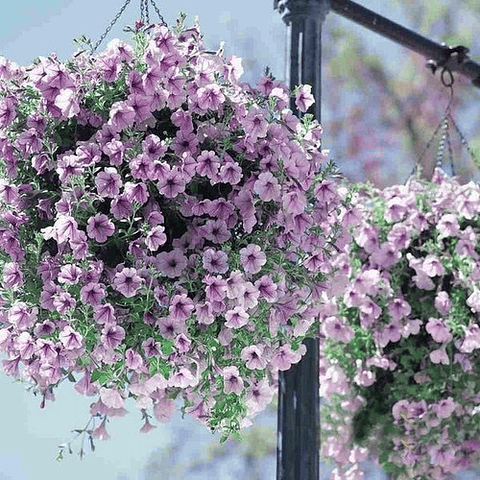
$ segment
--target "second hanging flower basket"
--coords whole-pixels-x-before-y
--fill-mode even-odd
[[[463,186],[437,169],[431,183],[412,177],[407,183],[380,190],[372,188],[361,189],[352,196],[352,209],[343,220],[350,225],[352,240],[345,252],[336,259],[338,273],[331,286],[332,297],[321,309],[321,394],[327,401],[322,407],[322,455],[335,461],[336,467],[332,478],[364,478],[358,463],[371,455],[395,479],[446,479],[456,472],[479,462],[480,440],[480,382],[478,372],[480,364],[480,247],[480,188],[472,182]]]

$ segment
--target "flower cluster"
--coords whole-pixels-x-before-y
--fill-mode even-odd
[[[364,478],[358,462],[372,455],[385,470],[400,479],[442,479],[479,461],[480,429],[480,380],[478,374],[480,343],[479,315],[480,311],[480,187],[472,182],[463,186],[437,169],[431,182],[424,182],[413,176],[405,185],[394,186],[381,191],[369,187],[353,195],[351,210],[346,213],[345,223],[350,225],[352,240],[347,249],[336,258],[337,275],[330,287],[333,294],[321,309],[321,395],[328,401],[322,407],[322,455],[337,463],[332,478],[339,479]]]
[[[135,28],[135,47],[114,39],[103,52],[95,56],[80,51],[63,64],[53,56],[39,59],[26,69],[4,59],[0,60],[0,153],[2,178],[0,185],[0,244],[1,290],[0,348],[7,356],[2,365],[7,374],[33,382],[44,399],[53,399],[53,388],[68,377],[80,394],[97,396],[90,412],[103,420],[89,435],[106,439],[105,418],[125,414],[124,401],[132,396],[146,421],[141,431],[151,430],[149,410],[160,423],[171,419],[178,395],[184,399],[183,409],[211,428],[230,434],[251,423],[250,419],[270,402],[275,391],[278,370],[287,370],[304,355],[303,338],[318,335],[320,284],[331,270],[328,253],[339,237],[340,221],[334,213],[342,202],[325,163],[327,151],[319,151],[322,128],[306,113],[300,121],[288,108],[292,93],[300,112],[314,103],[307,85],[293,92],[269,76],[261,77],[257,89],[238,82],[242,72],[240,59],[204,51],[198,26],[186,29],[181,20],[174,31],[162,25]]]

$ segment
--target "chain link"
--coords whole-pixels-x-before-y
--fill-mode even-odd
[[[158,16],[160,20],[165,26],[167,25],[157,6],[154,0],[150,0],[150,1]]]
[[[92,51],[92,53],[96,51],[98,47],[108,34],[110,32],[114,25],[118,20],[123,13],[126,7],[127,7],[131,0],[126,0],[125,3],[107,28],[103,35],[101,37],[97,42],[94,47]]]
[[[141,0],[141,6],[140,4],[141,14],[141,18],[142,22],[146,25],[149,25],[150,21],[149,19],[148,4],[148,0]]]
[[[149,13],[148,0],[144,0],[145,6],[145,13],[146,25],[148,25],[150,24]]]

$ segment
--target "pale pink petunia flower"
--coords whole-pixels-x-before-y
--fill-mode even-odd
[[[422,269],[429,277],[440,276],[444,273],[444,268],[439,259],[434,255],[429,254],[425,258],[423,262]]]
[[[153,411],[155,417],[159,422],[164,423],[168,423],[174,415],[176,409],[175,402],[171,399],[164,397],[156,402],[154,406]]]
[[[460,227],[458,221],[457,215],[453,214],[444,214],[440,219],[437,224],[437,230],[439,233],[439,238],[444,238],[450,236],[455,236],[459,233]]]
[[[403,420],[404,416],[408,416],[409,412],[409,401],[404,399],[404,400],[397,401],[393,406],[392,409],[392,413],[395,420]]]
[[[81,277],[83,271],[77,266],[73,264],[69,264],[62,266],[58,275],[58,282],[63,283],[69,285],[73,285],[77,283]]]
[[[213,304],[216,302],[222,302],[226,295],[227,291],[227,281],[220,276],[206,275],[203,280],[206,285],[205,289],[207,301]]]
[[[433,409],[439,418],[449,418],[456,409],[458,405],[453,401],[452,397],[448,397],[440,400],[439,402],[433,405]]]
[[[73,217],[66,215],[59,215],[53,227],[54,235],[44,235],[44,239],[53,238],[60,244],[70,240],[78,239],[79,235],[78,225],[76,221]]]
[[[105,286],[102,284],[94,282],[91,282],[81,288],[80,293],[80,297],[83,303],[94,306],[100,305],[102,300],[105,298],[106,294]]]
[[[465,338],[460,346],[459,350],[464,353],[470,353],[474,350],[480,348],[480,327],[476,324],[472,324],[468,326],[468,327],[465,333]]]
[[[101,400],[104,405],[109,408],[116,408],[114,409],[122,408],[124,404],[124,400],[121,395],[119,391],[115,388],[109,388],[101,387],[99,390]]]
[[[131,203],[136,202],[140,204],[140,205],[144,205],[148,200],[149,196],[147,185],[143,182],[135,183],[131,182],[127,182],[125,185],[125,193],[128,199]]]
[[[151,424],[146,416],[144,425],[141,427],[139,431],[142,433],[147,433],[156,428],[157,428],[156,426]]]
[[[306,112],[308,109],[315,101],[313,94],[311,92],[312,87],[309,85],[303,85],[298,88],[295,99],[295,103],[298,109],[302,112]]]
[[[267,361],[263,353],[264,351],[264,345],[252,345],[243,348],[241,352],[241,357],[246,363],[247,368],[251,370],[257,369],[258,370],[262,370],[266,368]]]
[[[83,339],[82,335],[74,330],[68,325],[62,329],[62,330],[59,334],[59,339],[62,344],[66,350],[73,350],[78,349],[82,347]]]
[[[132,204],[125,193],[117,196],[112,200],[110,208],[111,212],[115,219],[120,220],[124,218],[130,217],[133,213],[133,208]]]
[[[452,340],[452,335],[449,329],[445,324],[444,320],[431,317],[428,321],[426,328],[427,332],[431,335],[434,340],[439,343],[444,343],[448,342]]]
[[[299,362],[306,351],[306,347],[302,344],[299,349],[295,351],[291,348],[290,344],[283,344],[277,351],[273,356],[271,360],[271,365],[273,369],[277,369],[281,371],[285,371],[290,369],[291,365]]]
[[[178,294],[173,296],[169,309],[170,317],[176,322],[183,322],[189,318],[194,309],[194,304],[192,300],[185,294]]]
[[[243,379],[241,377],[238,368],[234,366],[223,367],[224,387],[224,393],[227,394],[234,393],[238,395],[243,391],[244,387]]]
[[[278,286],[269,275],[264,275],[259,279],[255,282],[255,286],[259,293],[260,297],[264,299],[268,302],[271,303],[276,301],[278,297],[277,290],[278,290]]]
[[[174,198],[185,191],[186,182],[184,174],[177,170],[172,170],[167,173],[164,178],[159,181],[157,186],[159,192],[163,195],[168,198]]]
[[[205,302],[203,303],[197,303],[195,310],[195,315],[197,320],[200,324],[209,325],[213,323],[215,319],[215,315],[214,314],[210,302]]]
[[[55,296],[53,300],[53,304],[55,308],[58,312],[62,314],[66,313],[70,309],[74,309],[76,305],[76,301],[69,292],[63,291],[59,291]]]
[[[165,228],[161,225],[157,225],[150,230],[147,234],[145,238],[145,243],[148,249],[152,251],[156,251],[160,246],[166,243],[167,239],[165,232]]]
[[[255,381],[247,388],[246,397],[246,406],[252,413],[263,410],[271,401],[276,392],[275,388],[272,387],[266,379],[263,379],[259,381]]]
[[[381,345],[384,347],[390,342],[394,343],[399,341],[402,337],[402,326],[398,320],[396,320],[386,325],[381,333]]]
[[[242,327],[248,323],[249,316],[242,307],[236,306],[233,310],[228,310],[225,314],[225,320],[226,318],[225,326],[229,328],[238,328]]]
[[[409,319],[405,324],[402,329],[402,336],[406,338],[411,335],[416,335],[420,332],[420,328],[423,323],[421,320],[417,319]]]
[[[22,286],[23,282],[23,274],[19,264],[16,262],[6,262],[3,267],[3,287],[8,289],[9,288],[18,287]]]
[[[108,303],[103,304],[94,306],[94,317],[96,321],[101,324],[106,324],[115,323],[116,319],[113,306]]]
[[[439,291],[441,292],[438,292],[435,298],[434,303],[435,307],[440,314],[442,315],[446,315],[450,312],[451,304],[450,299],[448,293],[444,291]]]
[[[353,329],[349,326],[344,324],[338,317],[334,316],[329,316],[322,322],[321,327],[322,331],[327,337],[340,342],[345,343],[349,343],[353,339],[354,335]]]
[[[390,302],[388,306],[388,310],[391,317],[395,320],[399,320],[402,318],[407,317],[411,312],[411,308],[409,304],[402,298],[396,298]]]
[[[480,289],[474,287],[473,291],[467,299],[466,301],[467,305],[471,308],[472,311],[476,312],[480,312]]]
[[[355,375],[354,380],[354,382],[358,385],[362,387],[368,387],[374,384],[376,380],[376,374],[370,370],[368,369],[362,369]]]
[[[265,116],[261,109],[257,105],[253,105],[250,109],[248,113],[242,120],[242,124],[248,137],[250,137],[254,142],[258,137],[262,138],[267,135],[268,125],[267,121],[265,120]]]
[[[105,326],[102,330],[101,340],[104,347],[108,349],[113,349],[120,345],[125,337],[125,331],[122,327],[114,323],[110,323],[105,325]]]
[[[67,118],[71,118],[76,115],[80,112],[80,108],[77,97],[77,92],[70,88],[64,88],[66,89],[61,89],[59,93],[56,97],[54,103],[61,111],[63,116]]]
[[[198,379],[192,374],[190,370],[182,366],[178,371],[171,376],[168,381],[168,387],[178,387],[183,389],[194,386],[198,384]]]
[[[116,131],[119,131],[132,126],[135,120],[136,114],[135,110],[125,102],[117,102],[112,105],[110,112],[110,119],[107,125],[112,125]]]
[[[225,101],[225,97],[222,92],[220,86],[216,84],[211,84],[199,88],[197,92],[197,99],[199,107],[203,110],[218,110],[221,104]]]
[[[229,267],[228,264],[228,257],[226,253],[222,251],[209,248],[210,249],[205,250],[202,256],[202,260],[203,266],[208,272],[213,273],[226,273]]]
[[[100,425],[93,430],[92,435],[93,437],[103,441],[108,439],[111,437],[110,436],[106,430],[105,426],[106,422],[106,418],[104,418]]]

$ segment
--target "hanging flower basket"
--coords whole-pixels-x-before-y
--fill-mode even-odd
[[[174,414],[176,397],[184,398],[182,411],[192,414],[206,425],[227,435],[251,424],[250,419],[270,402],[275,392],[278,370],[287,370],[304,355],[303,338],[318,335],[318,286],[329,271],[328,247],[338,236],[338,219],[331,214],[341,201],[331,180],[327,179],[326,153],[319,152],[321,127],[306,114],[301,122],[287,107],[292,92],[268,76],[261,77],[257,90],[238,82],[242,72],[240,59],[204,51],[198,25],[187,29],[180,20],[174,30],[158,25],[133,29],[134,47],[114,39],[103,53],[93,56],[81,50],[63,64],[54,56],[39,59],[26,69],[4,59],[0,63],[0,97],[1,216],[0,243],[1,288],[0,349],[7,355],[2,365],[7,374],[33,382],[45,401],[63,379],[70,379],[79,393],[97,397],[90,412],[103,423],[86,431],[91,437],[106,438],[105,418],[125,414],[124,401],[132,396],[144,417],[143,432],[152,428],[149,411],[162,423]],[[294,91],[297,107],[303,112],[314,102],[308,86]]]
[[[456,472],[480,461],[480,382],[478,373],[480,341],[479,315],[480,309],[480,188],[475,184],[462,185],[437,169],[431,183],[412,178],[406,184],[380,190],[368,188],[352,196],[352,209],[344,220],[350,225],[352,241],[348,249],[335,260],[340,271],[330,287],[336,294],[321,310],[321,395],[328,400],[322,407],[322,455],[337,463],[332,478],[364,478],[357,463],[371,455],[394,479],[446,479]]]

